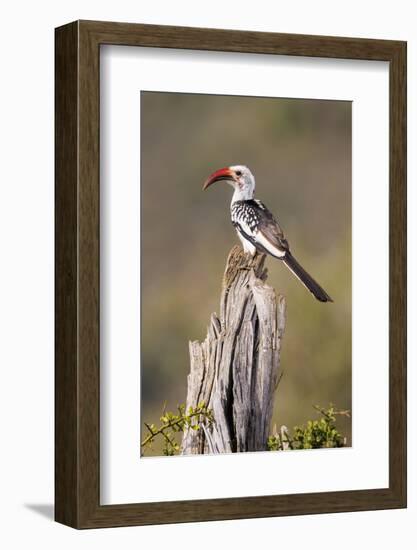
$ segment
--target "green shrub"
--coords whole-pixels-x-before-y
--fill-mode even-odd
[[[339,415],[349,416],[351,414],[346,410],[338,410],[331,404],[327,410],[318,406],[313,407],[321,414],[321,418],[314,420],[308,420],[305,426],[295,426],[291,435],[284,425],[279,432],[272,435],[268,438],[267,446],[270,451],[274,451],[291,449],[294,450],[305,449],[328,448],[342,447],[346,445],[346,439],[338,430],[336,426],[336,417]]]

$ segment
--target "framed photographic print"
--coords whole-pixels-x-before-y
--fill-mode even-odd
[[[405,42],[84,21],[77,21],[56,29],[56,521],[78,528],[89,528],[396,508],[406,507],[406,46]]]

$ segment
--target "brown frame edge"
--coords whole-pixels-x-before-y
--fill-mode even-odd
[[[55,346],[55,521],[77,528],[90,528],[278,516],[398,508],[406,508],[406,42],[395,41],[268,33],[87,21],[77,21],[55,29],[55,104],[56,120],[55,141],[56,313]],[[99,156],[99,50],[101,44],[113,44],[187,49],[388,61],[390,65],[390,239],[392,255],[390,261],[390,397],[389,488],[353,491],[118,505],[99,505]]]

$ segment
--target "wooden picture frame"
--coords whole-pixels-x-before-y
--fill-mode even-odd
[[[91,528],[321,513],[399,508],[406,507],[406,42],[223,30],[87,21],[77,21],[56,29],[56,298],[55,443],[56,521],[77,528]],[[390,230],[389,303],[389,488],[286,495],[113,505],[100,505],[99,429],[100,423],[99,280],[99,66],[100,46],[106,44],[298,56],[389,61],[390,109],[389,149],[390,169],[389,212]]]

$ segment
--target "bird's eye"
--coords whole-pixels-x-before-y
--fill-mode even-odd
[[[242,174],[243,173],[239,170],[238,170],[235,172],[237,176],[241,176]]]

